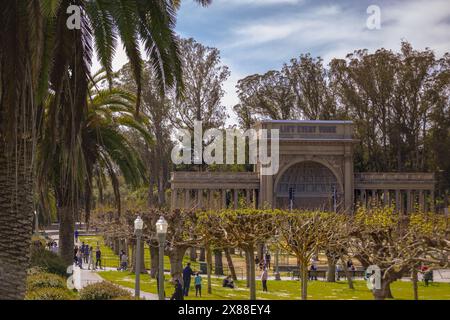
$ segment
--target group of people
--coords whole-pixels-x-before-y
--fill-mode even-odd
[[[346,263],[346,268],[347,270],[352,272],[356,271],[356,268],[352,260],[350,258]],[[342,265],[339,263],[337,263],[336,266],[336,280],[339,281],[340,279],[340,271],[342,271]],[[354,274],[353,275],[354,277]]]
[[[102,269],[101,255],[101,251],[98,246],[95,251],[93,247],[88,245],[83,242],[81,247],[75,246],[74,251],[74,264],[82,269],[83,269],[83,263],[88,264],[87,270],[95,270],[98,268]]]
[[[194,272],[191,267],[189,262],[184,269],[182,273],[183,285],[179,279],[175,279],[175,290],[170,300],[184,300],[184,296],[188,296],[189,293],[192,276],[195,275],[194,279],[194,283],[196,292],[196,297],[201,297],[202,291],[201,292],[202,286],[202,278],[199,272]]]
[[[255,260],[255,265],[258,266],[259,266],[260,270],[269,269],[270,269],[271,263],[271,256],[269,251],[266,251],[265,255],[264,255],[263,259],[260,260],[259,257],[256,257]]]
[[[56,254],[58,253],[58,245],[56,241],[54,240],[50,240],[47,244],[48,250]]]

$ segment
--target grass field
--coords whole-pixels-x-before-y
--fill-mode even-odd
[[[308,283],[308,299],[313,300],[372,300],[373,298],[364,281],[355,281],[355,290],[348,289],[347,282],[343,282],[329,283],[321,281],[312,281]],[[203,298],[196,298],[194,289],[192,284],[190,294],[187,300],[247,300],[249,297],[249,292],[244,281],[236,281],[237,289],[224,288],[221,286],[222,280],[217,278],[213,278],[212,286],[213,292],[210,296],[206,293],[207,289],[206,276],[203,276],[203,283],[202,288],[203,294]],[[264,300],[300,300],[300,281],[294,281],[286,280],[284,281],[269,281],[268,285],[269,293],[262,292],[261,282],[257,281],[257,299]],[[435,283],[426,288],[421,282],[419,285],[419,299],[428,300],[434,300],[439,299],[446,300],[450,300],[450,283]],[[98,274],[106,280],[127,287],[134,288],[135,275],[127,272],[122,272],[106,271]],[[413,299],[413,291],[411,282],[397,281],[391,287],[394,298],[404,300]],[[156,280],[149,277],[151,276],[141,276],[141,291],[157,294]],[[165,285],[166,291],[166,295],[169,296],[174,292],[173,286],[170,282],[166,280]]]

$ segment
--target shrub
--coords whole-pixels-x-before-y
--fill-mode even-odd
[[[27,293],[25,297],[26,300],[71,300],[73,297],[69,290],[61,288],[55,288],[48,287],[44,288],[39,288],[39,289],[27,292]]]
[[[27,291],[31,291],[42,288],[61,288],[65,289],[67,287],[65,278],[62,277],[55,274],[47,273],[36,273],[38,274],[29,275],[27,278]]]
[[[131,297],[130,292],[126,290],[121,288],[118,286],[108,282],[100,282],[98,283],[91,284],[83,288],[80,292],[80,300],[111,300],[120,297],[124,298],[125,297]]]
[[[48,272],[56,274],[63,276],[67,276],[66,272],[67,270],[67,266],[64,262],[61,257],[60,257],[54,253],[47,250],[43,247],[37,246],[31,246],[31,267],[39,267]]]

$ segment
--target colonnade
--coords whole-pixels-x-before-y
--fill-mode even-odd
[[[409,189],[398,189],[394,190],[390,189],[355,189],[355,198],[358,204],[365,207],[370,207],[376,205],[391,206],[393,204],[398,212],[407,214],[416,211],[429,212],[427,211],[435,212],[435,205],[434,190],[421,189],[417,190]]]
[[[257,189],[198,189],[189,189],[186,188],[182,189],[171,189],[171,207],[177,209],[190,209],[194,208],[217,209],[224,209],[228,208],[232,209],[236,209],[244,207],[258,208],[258,204],[259,190]]]

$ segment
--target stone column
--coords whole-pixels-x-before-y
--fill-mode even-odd
[[[203,207],[203,201],[204,203],[203,196],[203,189],[199,189],[197,190],[198,202],[198,207],[201,208]]]
[[[235,211],[237,209],[238,209],[239,204],[238,201],[238,189],[234,189],[233,192],[233,203]]]
[[[372,207],[377,205],[377,191],[376,189],[372,189],[371,192],[370,206]]]
[[[249,209],[251,206],[251,191],[253,190],[249,189],[247,189],[245,190],[246,196],[246,205]]]
[[[425,201],[424,194],[423,190],[420,190],[419,193],[419,207],[421,212],[425,212]]]
[[[435,199],[434,190],[430,190],[430,211],[433,213],[435,213]]]
[[[354,177],[353,168],[353,162],[351,146],[347,146],[350,150],[345,150],[344,163],[344,205],[346,213],[352,213],[354,200],[353,199],[353,189],[354,191],[353,182]]]
[[[266,204],[270,207],[268,208],[273,208],[273,200],[274,196],[273,187],[273,176],[271,175],[261,175],[260,178],[260,185],[259,204],[259,208],[263,208]]]
[[[383,192],[383,204],[384,206],[388,206],[388,200],[389,194],[389,190],[384,189]]]
[[[206,207],[207,209],[211,209],[212,207],[212,191],[213,190],[209,189],[207,191],[207,200]]]
[[[401,210],[401,191],[399,190],[395,190],[395,203],[396,209],[399,213]]]
[[[411,207],[412,201],[412,192],[411,190],[407,190],[407,194],[406,192],[407,198],[407,206],[406,210],[407,214],[410,214],[412,211],[412,205]]]
[[[222,189],[221,192],[221,207],[222,209],[226,209],[227,208],[226,197],[227,190],[226,189]]]
[[[386,190],[386,194],[387,206],[391,207],[390,206],[392,205],[392,200],[391,193],[389,189]]]
[[[258,203],[257,194],[258,190],[257,189],[253,189],[253,205],[254,209],[257,209],[258,207]]]
[[[185,209],[190,209],[190,189],[186,189],[185,192],[185,200],[184,198],[185,202],[184,205]]]
[[[365,209],[367,206],[367,193],[366,189],[362,189],[361,192],[361,204]]]

